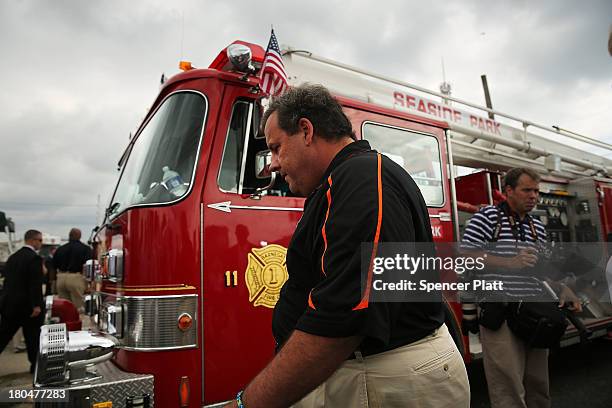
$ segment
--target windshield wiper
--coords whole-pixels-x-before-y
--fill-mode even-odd
[[[131,132],[130,135],[130,139],[128,144],[122,154],[117,164],[117,170],[120,170],[125,163],[128,157],[135,142],[136,137],[132,137]]]

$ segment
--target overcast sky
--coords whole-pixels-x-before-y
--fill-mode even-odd
[[[323,0],[303,2],[241,1],[20,1],[0,1],[0,77],[3,83],[0,98],[0,209],[15,220],[19,235],[31,227],[66,238],[70,226],[81,227],[86,237],[96,221],[98,195],[104,208],[117,180],[116,163],[128,140],[129,133],[135,130],[158,92],[160,74],[173,75],[181,58],[206,68],[219,51],[236,39],[258,43],[265,48],[272,23],[280,42],[323,56],[436,90],[442,80],[441,61],[444,57],[446,78],[453,86],[453,96],[484,104],[480,75],[487,74],[494,108],[544,124],[554,124],[612,143],[612,60],[607,51],[608,32],[612,19],[612,1],[517,1],[509,2],[473,1],[455,2],[389,1],[383,0],[356,2]]]

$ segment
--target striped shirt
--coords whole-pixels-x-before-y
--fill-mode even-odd
[[[547,243],[545,226],[538,220],[527,214],[522,221],[507,208],[507,204],[502,204],[502,208],[492,205],[484,207],[469,220],[462,239],[462,248],[469,249],[483,249],[488,253],[498,256],[507,257],[515,256],[523,248],[532,247],[539,251],[541,245]],[[541,296],[545,293],[540,280],[523,270],[494,270],[488,269],[477,277],[488,281],[503,281],[504,293],[508,300],[536,296]],[[510,217],[514,218],[514,231],[512,225]],[[496,231],[499,227],[496,241],[495,239]]]

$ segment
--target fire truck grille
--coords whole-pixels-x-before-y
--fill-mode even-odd
[[[139,297],[127,297],[121,299],[124,306],[124,316],[126,317],[125,334],[122,345],[127,348],[144,349],[162,349],[195,347],[197,343],[197,295],[181,296]],[[193,319],[193,325],[188,329],[182,332],[178,327],[178,318],[185,313],[189,314]]]
[[[66,365],[66,361],[65,357],[67,341],[67,331],[66,324],[55,324],[44,326],[41,330],[41,341],[35,376],[35,382],[39,384],[49,384],[55,382],[60,382],[64,380]]]

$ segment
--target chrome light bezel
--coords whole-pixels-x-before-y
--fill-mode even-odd
[[[118,249],[111,249],[108,254],[109,264],[109,280],[116,282],[121,282],[123,279],[123,251]]]
[[[226,53],[229,60],[233,67],[238,71],[244,73],[249,73],[254,71],[254,68],[251,63],[252,59],[252,54],[251,49],[247,46],[243,44],[232,44],[227,47]]]
[[[124,273],[124,261],[123,250],[119,249],[111,249],[101,257],[102,267],[98,268],[99,272],[94,272],[95,276],[99,276],[103,279],[107,279],[112,282],[119,283],[123,281]]]
[[[83,266],[83,274],[86,279],[90,281],[94,281],[99,274],[100,270],[100,266],[97,260],[92,259],[88,260],[87,260]]]
[[[101,295],[97,292],[84,295],[84,306],[85,312],[88,316],[95,317],[97,323],[97,317],[101,307]]]
[[[98,326],[102,332],[112,335],[119,339],[123,338],[124,333],[123,320],[123,305],[119,302],[115,303],[104,303],[100,309],[98,320]]]

